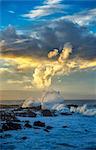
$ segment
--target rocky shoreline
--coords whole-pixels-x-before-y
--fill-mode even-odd
[[[37,107],[25,108],[19,107],[15,108],[11,107],[13,108],[5,109],[1,109],[0,113],[1,123],[0,132],[11,130],[19,130],[23,128],[32,128],[36,129],[35,128],[37,129],[38,126],[38,128],[40,127],[44,127],[44,131],[49,132],[49,130],[53,128],[54,127],[45,125],[45,123],[38,120],[39,121],[32,123],[34,124],[30,124],[30,122],[29,121],[25,121],[25,124],[24,122],[22,127],[22,121],[19,119],[17,118],[24,117],[31,117],[33,118],[39,116],[37,115],[44,117],[53,117],[57,116],[56,110],[42,109],[42,107],[40,106],[35,106]],[[72,115],[72,113],[65,112],[61,112],[63,113],[60,113],[60,115]]]

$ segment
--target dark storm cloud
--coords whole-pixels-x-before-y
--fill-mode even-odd
[[[81,27],[78,25],[66,20],[62,19],[58,20],[56,20],[44,26],[44,25],[41,26],[35,29],[29,34],[31,35],[18,35],[14,27],[10,25],[5,30],[1,31],[0,40],[1,40],[0,44],[1,48],[1,53],[6,54],[22,55],[38,57],[46,57],[47,59],[47,55],[49,51],[55,48],[57,48],[60,50],[61,50],[66,42],[70,42],[73,46],[73,50],[72,57],[79,55],[79,56],[84,58],[87,59],[91,59],[96,57],[96,37],[94,34],[90,34],[85,27]]]

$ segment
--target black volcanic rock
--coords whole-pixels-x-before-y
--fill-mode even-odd
[[[79,106],[76,104],[69,104],[66,106],[70,109],[72,107],[78,108],[77,107]]]
[[[17,117],[15,116],[14,112],[9,112],[1,111],[0,113],[0,117],[1,121],[10,121],[8,120],[13,121],[18,121]]]
[[[32,128],[32,127],[28,122],[26,123],[25,123],[24,127],[28,128]]]
[[[59,114],[66,116],[72,115],[72,113],[67,112],[63,112]]]
[[[30,110],[26,110],[26,111],[17,112],[16,114],[17,116],[26,117],[36,117],[37,114],[34,112]]]
[[[40,121],[35,121],[33,125],[35,126],[44,127],[45,127],[45,123]]]
[[[69,128],[68,127],[67,125],[65,125],[61,127],[65,128]]]
[[[25,136],[24,136],[20,139],[25,140],[28,138]]]
[[[37,114],[34,112],[30,110],[27,111],[29,117],[36,117]]]
[[[11,134],[2,134],[4,135],[0,135],[0,138],[3,139],[10,138],[11,136]]]
[[[43,110],[41,111],[42,115],[46,117],[53,116],[53,113],[48,109]]]
[[[52,129],[54,127],[50,126],[46,126],[46,129]]]
[[[44,129],[44,131],[49,132],[51,132],[47,129]]]
[[[2,131],[15,130],[21,129],[21,125],[17,123],[9,122],[5,122],[7,123],[3,123],[2,127]]]

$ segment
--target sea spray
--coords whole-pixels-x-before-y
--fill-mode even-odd
[[[34,107],[34,106],[36,107],[41,105],[42,107],[42,109],[47,109],[54,110],[59,114],[63,112],[66,113],[71,113],[78,114],[76,113],[88,116],[96,116],[96,108],[93,107],[91,108],[88,107],[87,104],[81,105],[83,106],[78,106],[76,107],[72,105],[72,107],[70,104],[70,108],[64,103],[64,99],[59,91],[51,90],[53,91],[46,91],[44,92],[42,97],[40,99],[36,99],[32,98],[32,97],[25,100],[22,106],[23,108],[30,107]]]
[[[72,106],[71,105],[70,110],[67,105],[63,104],[58,104],[60,103],[56,104],[53,104],[55,105],[51,108],[53,109],[60,113],[65,112],[65,113],[70,112],[76,114],[74,113],[78,114],[76,113],[88,116],[96,116],[96,108],[88,108],[87,104],[85,104],[81,106],[76,107]]]
[[[82,115],[92,116],[96,116],[96,109],[94,108],[88,108],[87,104],[82,105],[84,106],[79,106],[76,108],[77,107],[72,107],[70,108],[70,112],[79,113],[84,114]]]
[[[53,91],[48,91],[44,92],[44,93],[41,99],[43,107],[43,108],[52,109],[54,105],[55,105],[59,103],[60,104],[64,104],[64,99],[60,92],[59,91],[51,90]]]
[[[41,105],[41,103],[38,99],[36,100],[35,98],[31,97],[27,99],[26,99],[23,104],[22,107],[23,108],[36,107]]]

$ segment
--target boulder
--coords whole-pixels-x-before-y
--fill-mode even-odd
[[[35,121],[33,125],[35,126],[44,127],[45,127],[45,123],[40,121]]]
[[[53,116],[53,114],[49,109],[45,109],[41,111],[42,115],[46,117]]]
[[[47,129],[44,129],[44,131],[49,132],[51,132]]]
[[[66,116],[72,115],[72,113],[63,112],[59,114]]]
[[[20,139],[25,140],[28,138],[25,136],[24,136]]]
[[[17,116],[28,117],[36,117],[36,112],[35,114],[32,110],[31,112],[28,108],[28,110],[20,112],[17,112],[16,114]]]
[[[48,130],[54,128],[51,126],[46,126],[46,130],[47,128]]]
[[[21,129],[21,125],[17,123],[9,122],[5,122],[7,123],[3,123],[2,128],[3,131],[14,130],[16,130]]]
[[[18,120],[13,112],[9,112],[1,111],[0,114],[1,121],[10,121],[8,120],[13,121],[17,121]]]
[[[37,114],[34,112],[30,110],[28,110],[27,113],[28,113],[28,117],[36,117]]]
[[[72,107],[77,108],[79,106],[76,104],[69,104],[66,106],[70,109]]]
[[[29,123],[25,123],[24,127],[28,128],[32,128],[32,127]]]
[[[0,138],[4,139],[9,138],[12,136],[9,134],[2,134],[1,136],[0,134]]]
[[[66,128],[69,126],[65,125],[61,127]]]

